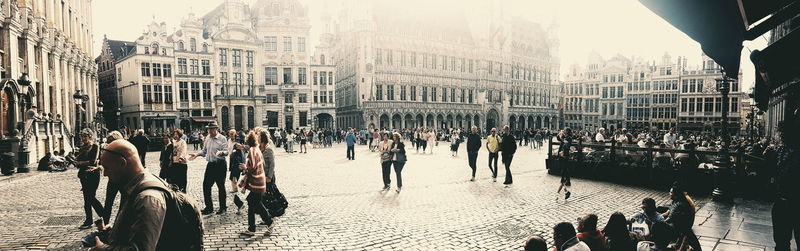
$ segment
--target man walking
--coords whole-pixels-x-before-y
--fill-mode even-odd
[[[205,207],[201,212],[204,214],[211,214],[213,211],[213,203],[211,199],[211,189],[214,184],[218,187],[220,208],[217,214],[221,214],[225,213],[227,208],[226,203],[225,177],[227,171],[225,158],[229,151],[226,137],[218,133],[219,126],[213,121],[208,127],[208,136],[204,142],[204,146],[200,153],[190,155],[189,161],[194,160],[197,156],[205,157],[208,162],[205,170],[203,184],[203,190]]]
[[[477,126],[472,125],[470,133],[467,136],[467,145],[468,157],[469,165],[472,170],[472,175],[470,181],[475,181],[476,168],[476,164],[478,153],[480,149],[481,143],[481,138],[477,131]]]
[[[488,163],[490,170],[492,173],[492,178],[493,182],[496,182],[497,172],[497,164],[498,158],[499,146],[501,139],[497,134],[497,128],[492,128],[490,133],[487,137],[486,148],[489,153],[489,158]]]
[[[136,135],[129,140],[135,147],[138,153],[141,164],[145,167],[145,157],[149,147],[150,141],[144,134],[144,130],[143,129],[139,129],[136,131]]]
[[[513,159],[513,156],[517,148],[515,137],[511,134],[508,126],[506,125],[503,129],[503,133],[500,144],[500,150],[502,153],[502,161],[505,167],[506,171],[505,182],[502,184],[509,185],[513,183],[512,176],[510,170],[511,163]]]
[[[350,129],[347,133],[345,137],[346,137],[347,151],[346,155],[349,160],[354,160],[354,146],[356,142],[356,138],[354,133],[354,129]]]

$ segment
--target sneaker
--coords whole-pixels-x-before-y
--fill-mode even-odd
[[[240,207],[238,208],[237,209],[236,214],[238,215],[242,215],[242,208]]]
[[[496,178],[493,177],[492,180],[494,182],[496,182]]]
[[[93,223],[94,222],[89,221],[85,221],[80,227],[79,225],[79,229],[88,229],[92,227]]]
[[[511,182],[505,182],[502,184],[507,185],[509,185],[513,183]]]
[[[565,200],[568,199],[571,195],[571,191],[570,193],[569,191],[565,193]]]
[[[389,185],[385,185],[383,188],[383,190],[387,190],[391,188],[390,187]]]
[[[253,237],[255,235],[254,231],[247,230],[242,232],[239,234],[246,237]]]
[[[399,193],[401,192],[401,187],[397,187],[399,188],[396,188],[396,192]]]
[[[213,213],[213,209],[208,207],[204,208],[201,212],[203,215],[207,215]]]
[[[469,180],[472,182],[474,182],[475,181],[475,177],[473,177]]]
[[[225,207],[221,207],[217,212],[217,213],[215,214],[220,215],[224,214],[227,210],[227,208]]]

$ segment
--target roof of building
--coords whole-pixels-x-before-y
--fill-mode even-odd
[[[115,40],[107,39],[108,46],[115,61],[120,59],[132,53],[135,53],[136,49],[136,45],[134,42]]]

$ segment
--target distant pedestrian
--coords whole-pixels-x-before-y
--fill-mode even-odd
[[[397,181],[397,185],[396,192],[400,192],[403,185],[402,176],[402,170],[407,160],[407,157],[404,143],[402,141],[402,136],[396,132],[392,134],[393,136],[391,151],[393,156],[392,158],[392,162],[396,176]]]
[[[392,165],[393,156],[393,152],[391,152],[393,141],[389,139],[389,133],[383,133],[383,140],[380,141],[377,148],[380,153],[380,157],[382,172],[383,181],[384,185],[383,190],[389,190],[391,181],[390,174],[390,169]]]
[[[496,181],[498,170],[498,165],[497,167],[498,158],[500,147],[500,143],[502,139],[497,133],[497,128],[492,128],[489,135],[487,136],[486,147],[488,154],[488,165],[492,174],[492,178],[493,182],[497,182]]]
[[[457,157],[458,148],[459,148],[461,141],[460,135],[458,130],[453,130],[450,137],[451,146],[450,148],[452,157]]]
[[[137,149],[142,165],[146,168],[145,160],[146,154],[149,149],[150,141],[146,135],[145,134],[143,129],[138,129],[135,136],[129,139],[129,140]]]
[[[431,130],[428,131],[427,136],[427,146],[430,150],[430,154],[434,153],[433,152],[433,149],[436,144],[437,140],[435,131],[431,129]]]
[[[237,134],[235,130],[229,130],[228,148],[229,150],[228,154],[229,158],[228,169],[230,172],[228,179],[230,185],[231,193],[235,193],[239,191],[238,186],[239,182],[239,178],[242,172],[238,165],[245,163],[246,147],[239,140],[243,138],[238,138]]]
[[[468,162],[469,166],[472,170],[471,177],[470,181],[475,181],[475,178],[477,166],[476,162],[477,162],[478,153],[481,147],[481,138],[478,132],[477,126],[472,126],[470,132],[467,136],[467,142]]]
[[[165,180],[169,180],[171,175],[171,170],[170,166],[174,147],[171,140],[169,136],[166,135],[162,137],[162,148],[160,152],[159,161],[160,170],[159,173],[159,177]]]
[[[346,134],[346,139],[347,149],[346,156],[348,160],[354,160],[355,154],[354,147],[356,142],[356,138],[353,129],[349,129],[351,130]]]
[[[199,156],[204,157],[208,161],[204,175],[203,184],[203,189],[205,208],[201,211],[204,215],[213,213],[213,203],[211,199],[211,188],[216,184],[219,194],[219,201],[220,207],[217,214],[224,214],[227,208],[226,201],[225,181],[226,171],[226,163],[225,158],[228,154],[228,144],[225,137],[218,133],[219,128],[215,122],[211,122],[208,127],[208,136],[205,140],[203,149],[199,153],[190,155],[189,161],[193,160]]]
[[[188,156],[187,151],[187,142],[183,138],[184,134],[182,129],[175,129],[172,136],[173,144],[173,151],[171,155],[170,164],[169,168],[171,169],[168,182],[177,186],[181,192],[186,192],[187,184],[187,173],[188,169],[187,160]]]
[[[504,165],[506,170],[506,174],[504,184],[509,185],[513,183],[511,171],[511,165],[516,149],[517,149],[516,140],[510,132],[510,128],[506,125],[503,129],[504,133],[500,144],[500,150],[502,153],[502,161]]]
[[[306,145],[308,140],[307,138],[307,134],[305,131],[305,129],[301,129],[299,134],[298,135],[300,142],[300,148],[299,153],[307,153],[307,147]]]

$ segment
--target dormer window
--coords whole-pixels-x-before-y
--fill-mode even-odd
[[[152,52],[152,54],[158,55],[159,51],[159,47],[157,43],[154,43],[151,45],[153,49]]]
[[[185,50],[184,43],[183,41],[179,41],[178,44],[178,50]]]
[[[149,46],[145,46],[144,49],[144,54],[149,54],[150,50],[150,47]]]
[[[203,52],[207,52],[205,53],[209,52],[208,49],[208,44],[206,43],[205,42],[202,46]]]
[[[190,50],[192,51],[196,51],[196,40],[195,38],[191,38],[190,41]]]

